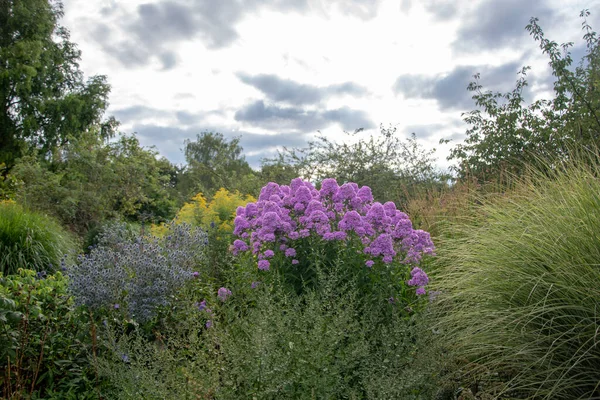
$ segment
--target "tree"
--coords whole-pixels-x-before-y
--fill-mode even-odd
[[[600,50],[597,36],[587,22],[589,11],[584,10],[581,14],[587,53],[579,65],[573,70],[571,66],[573,62],[569,50],[574,43],[559,45],[545,37],[537,18],[532,18],[526,28],[539,44],[540,48],[550,59],[549,64],[555,78],[553,99],[542,99],[525,106],[524,91],[528,84],[526,78],[529,67],[524,67],[520,72],[515,89],[507,93],[483,91],[479,74],[474,75],[475,81],[469,85],[468,90],[474,93],[475,104],[479,108],[463,115],[464,119],[470,126],[466,133],[467,137],[463,144],[456,145],[451,151],[449,158],[459,161],[457,169],[460,176],[474,176],[481,181],[498,180],[503,181],[505,176],[520,174],[528,164],[543,167],[549,159],[568,158],[571,150],[582,146],[595,149],[600,143]]]
[[[187,165],[182,174],[179,183],[179,189],[187,197],[199,192],[203,193],[209,197],[222,187],[230,191],[238,190],[243,194],[253,194],[261,187],[256,175],[243,156],[243,149],[240,145],[240,138],[236,137],[228,141],[219,133],[205,132],[198,135],[195,141],[188,140],[184,141],[184,149]]]
[[[47,157],[57,148],[95,126],[100,126],[99,134],[107,138],[113,134],[117,124],[113,117],[103,122],[102,117],[108,105],[108,97],[110,89],[105,76],[92,76],[85,83],[78,64],[81,54],[74,43],[69,41],[69,31],[57,24],[63,13],[62,4],[57,0],[0,0],[0,165],[4,164],[2,173],[6,175],[17,159],[31,150],[37,149],[42,157]]]
[[[374,197],[381,201],[394,200],[402,202],[412,195],[417,188],[424,185],[439,184],[444,181],[441,173],[435,168],[433,155],[435,150],[425,151],[419,144],[414,133],[409,138],[401,139],[393,127],[387,128],[381,127],[379,136],[371,134],[367,137],[361,137],[362,129],[350,133],[346,132],[347,140],[340,142],[331,141],[324,136],[318,136],[316,140],[309,143],[307,148],[284,149],[276,158],[264,161],[263,168],[296,172],[298,176],[311,181],[320,181],[331,176],[341,182],[354,182],[371,187]]]
[[[14,185],[17,202],[26,206],[58,217],[64,225],[80,235],[84,235],[89,229],[107,219],[121,218],[133,221],[148,220],[157,222],[172,219],[177,208],[176,202],[173,198],[173,188],[172,177],[176,170],[165,158],[157,159],[155,150],[142,148],[136,137],[123,135],[116,141],[105,144],[96,132],[89,132],[65,145],[60,149],[61,160],[46,161],[32,155],[23,157],[14,167],[9,175],[9,179]]]

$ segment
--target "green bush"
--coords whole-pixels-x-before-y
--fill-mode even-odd
[[[600,168],[583,166],[589,163],[580,162],[563,168],[553,164],[554,172],[538,173],[523,181],[508,195],[485,201],[477,216],[469,223],[456,225],[452,235],[438,246],[442,272],[434,278],[443,292],[444,315],[441,320],[445,342],[455,345],[456,354],[468,359],[466,371],[476,381],[487,381],[484,389],[495,395],[513,398],[573,399],[600,398],[600,350],[598,332],[600,321],[600,183]]]
[[[87,316],[74,309],[72,299],[67,293],[66,280],[60,272],[43,279],[34,271],[20,269],[19,274],[3,277],[0,273],[0,389],[2,398],[16,399],[23,398],[70,398],[85,399],[87,394],[94,395],[94,373],[88,358],[92,353],[92,343]]]
[[[149,342],[140,329],[124,330],[121,325],[113,325],[104,336],[107,350],[98,360],[99,377],[111,383],[105,394],[108,398],[131,399],[143,398],[288,399],[338,398],[359,399],[445,399],[450,397],[437,397],[444,355],[435,334],[425,328],[424,314],[406,318],[396,304],[387,301],[378,308],[366,308],[356,283],[342,283],[345,274],[329,272],[321,276],[322,284],[318,290],[309,290],[300,296],[287,292],[281,282],[263,283],[248,291],[236,290],[224,301],[207,294],[202,311],[191,304],[176,318],[177,323],[163,329],[157,339]],[[387,317],[387,323],[381,323],[382,317]]]
[[[74,248],[74,242],[68,233],[56,222],[48,216],[34,212],[27,211],[17,204],[5,203],[0,203],[0,272],[6,275],[16,273],[19,268],[30,269],[39,272],[43,271],[50,272],[57,269],[63,256]]]

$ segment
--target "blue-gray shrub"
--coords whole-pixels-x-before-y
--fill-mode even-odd
[[[97,245],[93,247],[88,255],[79,256],[76,264],[66,269],[70,280],[70,288],[77,304],[86,306],[93,310],[117,308],[125,312],[127,316],[140,323],[150,320],[155,314],[157,307],[169,305],[169,300],[186,281],[193,278],[193,273],[204,261],[204,252],[207,242],[207,236],[203,231],[185,224],[171,224],[167,235],[162,238],[137,236],[132,241],[124,224],[116,223],[104,228],[99,236]]]

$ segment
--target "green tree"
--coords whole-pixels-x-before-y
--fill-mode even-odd
[[[305,179],[317,181],[332,177],[340,182],[354,182],[371,187],[375,199],[385,201],[393,199],[401,204],[422,188],[440,185],[445,181],[443,175],[434,165],[434,150],[425,150],[418,142],[415,134],[403,139],[397,133],[396,128],[380,128],[380,135],[372,134],[366,137],[360,137],[361,129],[351,133],[345,132],[348,140],[337,142],[330,140],[324,136],[319,136],[305,148],[284,149],[277,158],[266,160],[264,168],[282,168],[287,165],[287,171],[293,171]]]
[[[203,132],[197,136],[195,141],[188,140],[184,141],[184,149],[187,165],[182,172],[179,182],[179,189],[184,196],[188,197],[200,191],[209,197],[222,187],[230,191],[238,190],[243,194],[254,194],[260,187],[259,179],[247,162],[243,154],[243,149],[240,145],[240,138],[236,137],[230,140],[225,139],[221,133]]]
[[[528,84],[526,77],[529,66],[520,70],[515,89],[507,93],[484,91],[478,73],[467,89],[473,93],[477,109],[463,115],[464,120],[471,126],[466,132],[467,137],[463,144],[455,145],[448,159],[458,161],[457,172],[463,177],[470,175],[482,181],[504,181],[506,177],[520,174],[527,165],[544,166],[539,161],[557,157],[565,159],[573,148],[581,146],[595,148],[600,142],[600,52],[597,35],[586,21],[590,11],[584,10],[581,14],[587,53],[578,67],[571,68],[573,61],[569,50],[575,44],[569,43],[560,45],[546,38],[536,18],[532,18],[526,28],[536,41],[544,54],[548,55],[554,78],[554,98],[537,100],[528,105],[525,104],[524,91]]]
[[[107,219],[119,218],[135,221],[144,220],[160,221],[171,219],[174,215],[177,205],[173,197],[173,184],[172,179],[175,169],[165,158],[157,159],[155,150],[142,148],[134,136],[121,135],[117,141],[104,143],[95,132],[90,132],[71,141],[60,149],[61,159],[49,162],[34,156],[26,156],[13,168],[9,176],[15,187],[17,201],[21,204],[58,217],[64,225],[68,226],[80,235],[84,235],[89,229]]]
[[[101,126],[99,133],[105,137],[112,136],[117,125],[113,117],[103,123],[101,119],[108,105],[108,96],[110,89],[105,76],[92,76],[85,83],[78,64],[81,54],[75,44],[69,41],[69,32],[57,22],[63,14],[61,1],[37,0],[0,0],[0,164],[4,164],[2,172],[5,176],[17,159],[32,149],[38,149],[40,155],[46,156],[72,138],[77,137],[94,126]]]

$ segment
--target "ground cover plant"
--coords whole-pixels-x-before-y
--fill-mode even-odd
[[[513,193],[487,201],[479,209],[479,215],[468,223],[455,224],[452,236],[440,245],[440,261],[443,266],[436,282],[443,292],[442,303],[447,307],[440,320],[444,341],[455,346],[455,352],[469,361],[465,369],[474,379],[486,381],[489,393],[503,398],[582,399],[600,398],[600,352],[598,348],[600,260],[600,243],[597,232],[600,228],[600,185],[597,178],[600,170],[586,161],[560,167],[555,163],[553,173],[534,173],[532,178],[517,185]]]
[[[14,202],[0,202],[0,272],[6,275],[15,274],[19,268],[31,269],[41,273],[49,273],[58,269],[62,256],[75,249],[75,243],[70,234],[53,219],[43,214],[26,210]]]

